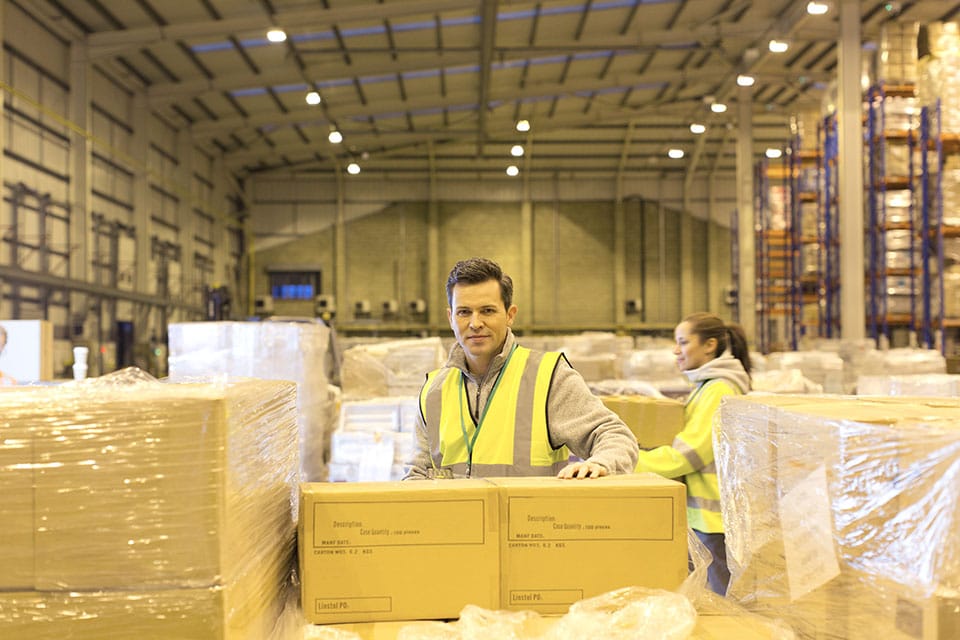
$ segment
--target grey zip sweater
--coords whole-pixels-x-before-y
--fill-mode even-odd
[[[638,447],[635,436],[617,415],[606,407],[598,397],[593,395],[580,374],[562,358],[557,366],[547,399],[547,419],[550,442],[556,448],[566,445],[575,456],[590,462],[602,465],[612,474],[633,473],[638,457]],[[452,348],[445,366],[457,369],[464,374],[470,407],[474,420],[478,421],[499,373],[517,340],[509,328],[501,353],[495,356],[486,374],[479,380],[469,372],[464,351],[458,343]],[[426,478],[431,467],[430,450],[426,427],[421,416],[417,424],[418,448],[405,479]]]

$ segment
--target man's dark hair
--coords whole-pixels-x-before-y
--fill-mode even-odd
[[[454,286],[458,284],[479,284],[493,279],[499,283],[502,301],[505,309],[509,309],[512,304],[513,286],[512,278],[504,273],[498,264],[486,258],[476,257],[460,261],[454,265],[448,277],[446,288],[448,305],[452,306],[452,295]]]

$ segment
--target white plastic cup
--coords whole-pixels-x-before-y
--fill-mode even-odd
[[[82,364],[85,371],[87,366],[87,362],[89,351],[88,347],[82,346],[75,346],[73,349],[75,364]]]
[[[84,380],[87,376],[88,367],[86,363],[76,363],[72,366],[73,370],[74,380]]]

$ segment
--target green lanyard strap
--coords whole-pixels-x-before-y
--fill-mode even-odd
[[[467,467],[467,476],[472,468],[472,459],[474,447],[488,410],[499,387],[504,372],[507,368],[516,349],[517,345],[514,345],[507,357],[503,366],[498,374],[497,378],[484,406],[478,423],[473,434],[472,439],[468,436],[463,415],[463,399],[466,393],[463,380],[464,376],[462,371],[458,381],[459,387],[458,396],[460,399],[459,413],[462,436],[466,447],[468,456]],[[469,397],[466,402],[469,404]],[[482,384],[482,380],[477,384]]]

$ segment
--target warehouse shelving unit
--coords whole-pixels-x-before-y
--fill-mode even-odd
[[[818,319],[819,336],[830,338],[840,337],[840,331],[839,209],[838,188],[838,134],[836,113],[832,113],[825,116],[819,124],[818,137],[818,145],[821,151],[818,162],[823,185],[817,191],[817,202],[818,222],[817,226],[818,272],[817,290],[819,297],[820,311]]]
[[[800,327],[797,301],[800,297],[799,264],[791,203],[793,188],[789,154],[784,154],[781,161],[774,163],[764,160],[755,165],[756,257],[756,292],[758,347],[763,353],[798,348]]]
[[[913,332],[919,328],[917,309],[920,294],[921,260],[919,254],[921,233],[917,223],[915,196],[917,186],[914,154],[918,144],[918,121],[908,114],[906,122],[892,123],[891,99],[915,97],[915,85],[909,84],[896,86],[880,84],[870,88],[867,94],[867,196],[868,213],[866,239],[868,243],[867,292],[868,297],[867,320],[869,334],[879,345],[884,338],[890,344],[892,331],[899,327]],[[890,162],[891,158],[897,158],[897,163]]]
[[[804,336],[823,335],[820,329],[823,322],[823,307],[821,303],[820,284],[823,278],[821,258],[824,248],[819,232],[822,220],[819,204],[823,154],[821,148],[804,149],[799,135],[794,135],[789,148],[790,232],[792,254],[795,262],[794,271],[798,279],[793,289],[792,310],[794,318],[795,342]]]
[[[948,289],[945,282],[947,275],[947,243],[955,240],[960,241],[960,215],[945,217],[945,189],[958,187],[954,175],[944,176],[947,158],[960,156],[960,133],[944,132],[942,125],[942,102],[938,99],[934,104],[921,108],[920,145],[924,152],[922,156],[921,184],[922,290],[920,309],[922,323],[921,344],[929,348],[937,348],[946,355],[948,333],[960,330],[960,309],[948,307],[948,300],[952,299],[953,288]]]

